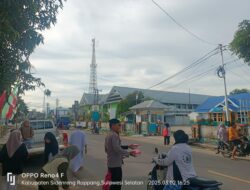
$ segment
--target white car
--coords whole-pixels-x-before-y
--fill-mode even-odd
[[[31,156],[43,153],[44,149],[44,137],[47,132],[50,132],[54,134],[57,140],[59,145],[59,150],[64,149],[64,145],[62,145],[62,139],[61,135],[55,126],[53,121],[51,120],[30,120],[30,128],[31,126],[34,132],[34,135],[32,139],[32,147],[29,149],[28,150],[30,156]]]

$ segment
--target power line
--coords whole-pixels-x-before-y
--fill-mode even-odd
[[[211,45],[218,45],[213,43],[212,43],[205,40],[200,37],[192,32],[181,24],[173,17],[162,7],[157,3],[153,0],[152,1],[153,3],[167,15],[172,21],[185,31],[192,36],[198,40],[204,43]]]
[[[187,82],[189,82],[195,79],[197,80],[207,75],[208,73],[209,75],[209,72],[213,71],[216,67],[217,69],[217,64],[213,65],[212,64],[212,68],[210,67],[212,69],[210,69],[206,71],[193,76],[193,77],[186,79],[176,84],[169,87],[164,88],[164,89],[169,88],[174,88],[178,86]]]
[[[218,63],[216,64],[214,64],[209,67],[210,69],[206,71],[193,76],[193,77],[186,79],[174,85],[167,87],[163,88],[165,89],[170,88],[174,88],[181,85],[182,84],[186,84],[184,83],[194,81],[194,78],[197,82],[197,80],[202,78],[206,76],[212,71],[214,71],[217,67]],[[236,60],[231,60],[227,62],[225,62],[225,65],[228,65],[234,62]]]
[[[196,66],[197,65],[202,63],[211,57],[219,53],[218,51],[215,51],[219,49],[217,48],[215,48],[215,49],[206,54],[194,62],[190,65],[184,68],[178,72],[167,78],[153,85],[148,88],[149,89],[153,88],[171,79],[184,72]],[[211,54],[212,53],[214,54]]]
[[[228,69],[229,72],[240,78],[246,80],[244,81],[250,82],[250,80],[247,79],[236,73],[231,70]]]

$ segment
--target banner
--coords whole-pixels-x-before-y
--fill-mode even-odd
[[[4,91],[0,97],[0,114],[1,112],[5,102],[6,96],[6,91]]]
[[[9,97],[8,96],[8,100],[5,104],[2,111],[1,115],[3,119],[9,119],[13,117],[13,112],[17,105],[17,98],[18,86],[16,85],[12,91]]]

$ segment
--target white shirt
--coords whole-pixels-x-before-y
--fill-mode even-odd
[[[164,159],[158,159],[157,162],[160,165],[164,166],[168,166],[166,180],[174,180],[173,166],[174,160],[179,169],[183,180],[186,180],[192,177],[196,177],[197,176],[193,166],[192,159],[192,151],[190,147],[185,143],[179,143],[181,144],[177,144],[173,145],[167,154],[167,157]]]

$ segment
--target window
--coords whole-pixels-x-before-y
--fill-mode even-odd
[[[51,121],[45,121],[45,129],[49,129],[53,128],[53,125]]]
[[[192,109],[195,109],[199,106],[195,104],[191,106],[194,108]]]
[[[218,121],[221,122],[222,120],[222,113],[218,113]]]
[[[157,115],[156,114],[152,114],[151,117],[151,121],[152,123],[156,123],[157,121]]]
[[[213,113],[213,121],[217,121],[217,116],[216,118],[217,114],[215,113]]]
[[[146,114],[141,116],[141,121],[143,122],[147,122],[148,120],[148,115]]]
[[[162,121],[162,115],[157,115],[157,122],[158,120]]]
[[[40,121],[36,122],[30,122],[30,126],[34,129],[32,130],[37,130],[44,129],[44,121]]]
[[[249,122],[248,113],[249,112],[243,111],[241,112],[239,112],[237,113],[239,122],[242,123],[248,123]]]

